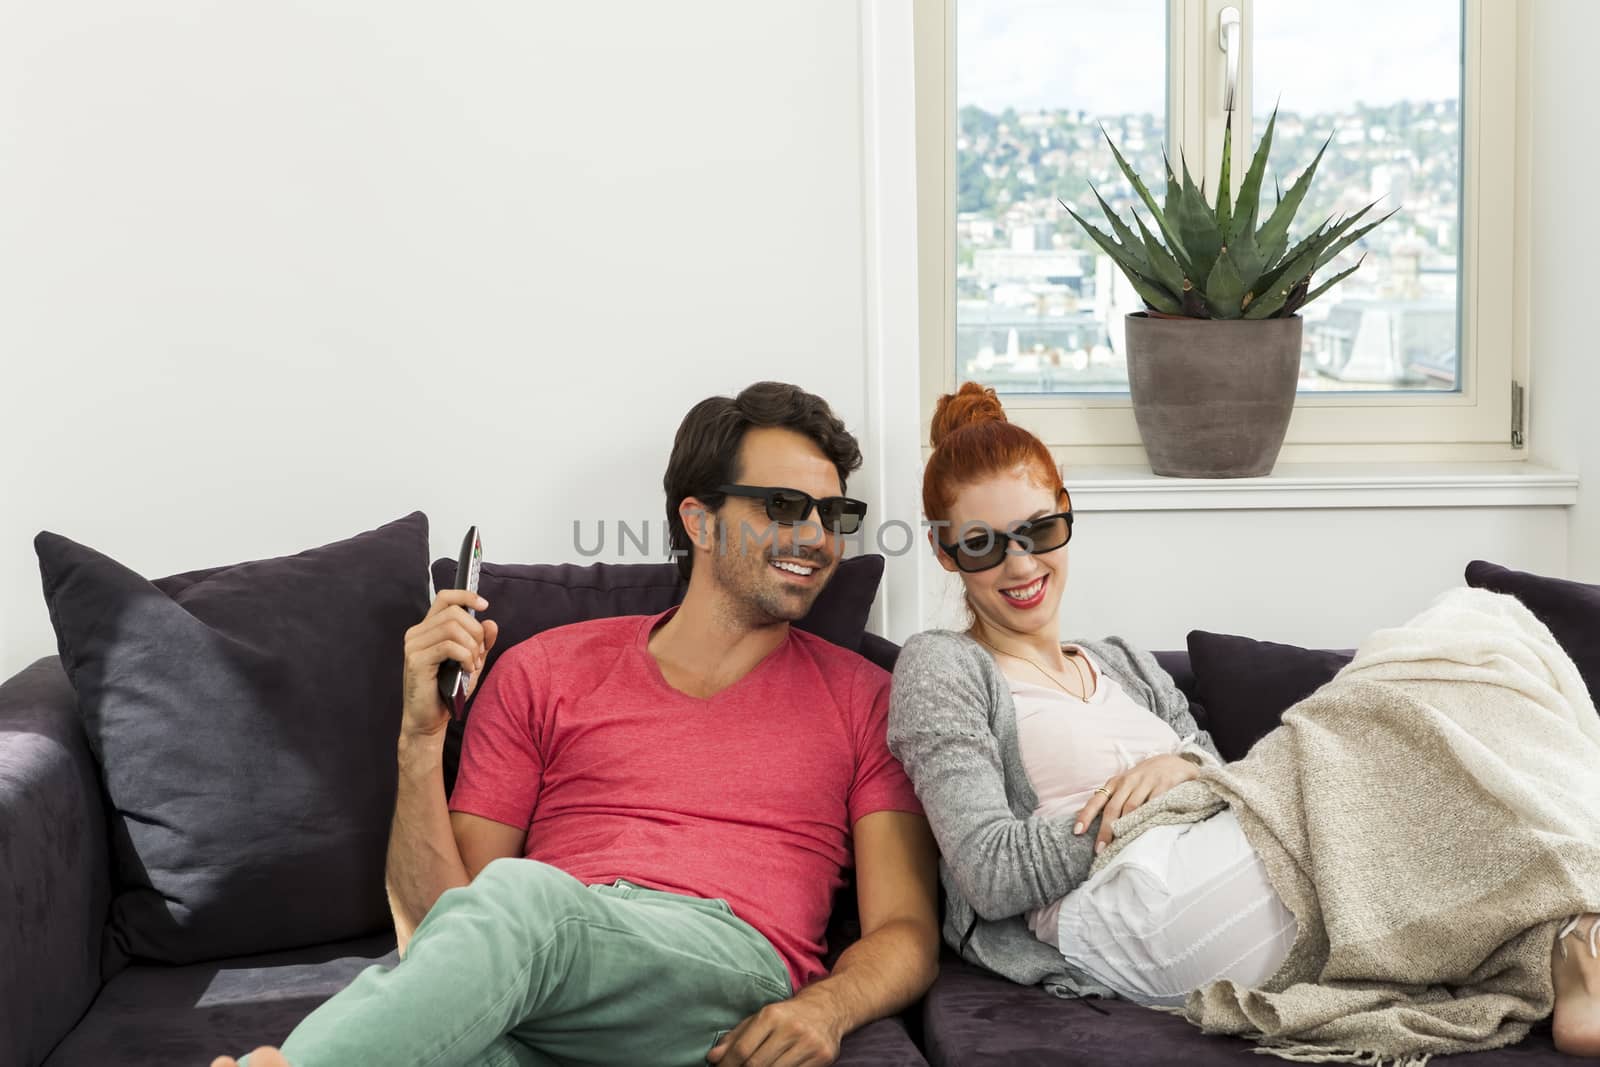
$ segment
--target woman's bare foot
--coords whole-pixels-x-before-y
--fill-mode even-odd
[[[1565,937],[1558,937],[1552,952],[1552,974],[1555,987],[1555,1003],[1552,1023],[1554,1043],[1559,1050],[1569,1055],[1600,1058],[1600,957],[1594,955],[1592,947],[1600,943],[1600,932],[1594,929],[1600,922],[1600,913],[1584,913]]]
[[[276,1048],[268,1047],[260,1047],[248,1054],[250,1061],[250,1067],[291,1067]],[[210,1067],[238,1067],[237,1061],[230,1057],[222,1056],[213,1060]]]

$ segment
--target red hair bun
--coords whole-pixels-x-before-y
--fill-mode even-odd
[[[924,514],[930,521],[948,521],[959,488],[996,476],[1013,476],[1018,472],[1035,484],[1059,494],[1063,488],[1059,468],[1047,447],[1033,433],[1009,421],[994,390],[975,382],[966,382],[954,393],[939,398],[929,431],[934,450],[924,470],[923,496]]]
[[[1005,411],[994,389],[969,381],[961,385],[957,392],[941,396],[937,402],[930,429],[931,445],[937,448],[953,433],[968,426],[989,422],[1008,422]]]

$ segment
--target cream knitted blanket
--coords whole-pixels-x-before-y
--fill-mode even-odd
[[[1403,627],[1375,631],[1336,678],[1285,713],[1282,723],[1235,763],[1214,767],[1117,820],[1112,844],[1096,861],[1091,874],[1149,826],[1197,821],[1230,804],[1283,902],[1298,919],[1298,934],[1281,968],[1259,988],[1242,988],[1224,978],[1191,992],[1183,1008],[1168,1008],[1210,1033],[1235,1034],[1258,1041],[1258,1050],[1292,1060],[1423,1067],[1431,1055],[1495,1048],[1517,1042],[1554,1007],[1550,960],[1559,923],[1578,912],[1600,911],[1600,717],[1575,667],[1544,625],[1512,597],[1464,588],[1451,590]]]

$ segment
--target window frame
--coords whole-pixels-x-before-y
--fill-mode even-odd
[[[1280,458],[1289,462],[1524,460],[1529,453],[1511,442],[1513,382],[1527,384],[1526,289],[1519,274],[1515,219],[1523,213],[1517,166],[1526,144],[1517,136],[1517,99],[1522,94],[1519,41],[1525,34],[1525,0],[1463,0],[1462,164],[1460,311],[1462,388],[1454,393],[1300,393]],[[938,396],[955,389],[956,0],[915,4],[921,404],[923,426],[928,424]],[[1168,0],[1168,143],[1175,159],[1177,142],[1202,146],[1188,157],[1204,157],[1206,174],[1220,167],[1224,57],[1218,45],[1217,20],[1224,6],[1238,6],[1244,18],[1239,114],[1251,115],[1253,0]],[[1038,434],[1060,457],[1077,463],[1138,464],[1146,461],[1128,395],[1006,395],[1008,416]],[[1239,123],[1233,149],[1235,158],[1247,158],[1251,123]],[[1507,295],[1501,302],[1479,298],[1496,291]]]

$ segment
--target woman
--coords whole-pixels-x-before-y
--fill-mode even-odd
[[[970,383],[938,403],[922,493],[932,546],[942,567],[960,576],[972,620],[966,631],[933,630],[908,640],[896,667],[889,725],[889,745],[911,776],[942,850],[947,939],[964,957],[1023,984],[1042,984],[1060,996],[1118,995],[1152,1007],[1182,1005],[1190,992],[1224,977],[1244,987],[1258,986],[1277,971],[1295,941],[1296,918],[1280,899],[1230,807],[1189,825],[1152,825],[1088,875],[1116,820],[1221,761],[1209,736],[1196,728],[1187,700],[1151,655],[1118,638],[1060,643],[1059,609],[1068,574],[1071,502],[1049,451],[1036,437],[1008,422],[993,391]],[[1564,924],[1552,953],[1556,1045],[1573,1053],[1600,1056],[1600,915],[1585,913]],[[1566,953],[1567,938],[1578,938],[1589,951]]]

